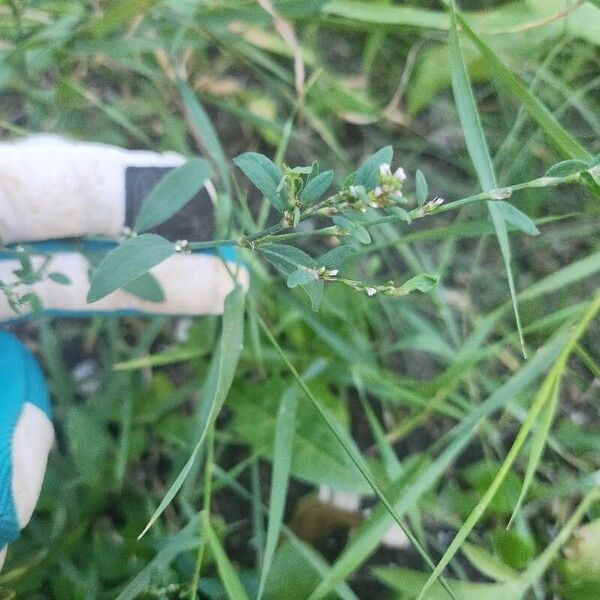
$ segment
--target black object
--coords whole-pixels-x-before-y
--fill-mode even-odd
[[[214,232],[215,228],[213,204],[204,186],[189,202],[182,210],[165,222],[150,230],[172,241],[182,240],[197,241],[208,241],[214,239]],[[172,171],[172,167],[127,167],[125,174],[126,204],[126,213],[125,226],[132,228],[136,218],[140,211],[144,200],[165,175]]]

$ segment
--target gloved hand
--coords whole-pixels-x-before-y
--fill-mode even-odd
[[[121,236],[125,227],[134,220],[145,196],[169,170],[184,163],[185,159],[178,154],[127,150],[99,144],[70,142],[57,137],[37,136],[20,142],[0,144],[0,238],[3,244],[28,243],[27,250],[14,246],[0,256],[0,281],[18,296],[35,295],[43,313],[61,316],[84,316],[88,314],[137,314],[198,315],[222,313],[225,298],[235,285],[229,272],[237,272],[238,282],[247,288],[248,276],[246,269],[237,269],[237,257],[233,248],[222,248],[219,256],[209,251],[174,255],[151,271],[162,288],[164,299],[160,302],[145,300],[124,290],[119,290],[91,305],[85,303],[89,287],[90,253],[104,252],[115,245],[110,242],[71,242],[62,239],[95,236],[114,239]],[[3,564],[7,544],[14,540],[30,519],[39,495],[53,438],[48,395],[41,370],[34,358],[12,334],[0,332],[0,568]],[[175,217],[159,228],[161,234],[172,239],[209,239],[213,229],[212,204],[208,194],[204,192],[189,203],[182,218]],[[33,310],[28,304],[19,315],[13,309],[15,298],[0,292],[0,325],[25,316]],[[19,278],[15,272],[22,269],[23,255],[39,276],[26,285],[18,284]],[[68,284],[49,277],[50,272],[68,277]],[[61,240],[33,244],[42,240]],[[226,259],[229,269],[223,264],[222,257]]]
[[[36,360],[12,334],[0,332],[0,569],[6,554],[6,545],[17,538],[21,529],[25,527],[31,518],[41,489],[48,456],[54,437],[54,433],[50,418],[50,404],[42,373]]]

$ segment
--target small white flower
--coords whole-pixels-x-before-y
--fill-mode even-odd
[[[445,202],[445,201],[443,198],[439,197],[435,197],[432,201],[431,203],[435,206],[439,206]]]
[[[405,181],[407,179],[407,175],[405,171],[402,167],[398,167],[395,171],[393,176],[401,181]]]
[[[334,269],[329,271],[328,272],[328,276],[333,277],[338,276],[336,275],[340,272],[339,271],[338,269]]]
[[[358,186],[355,185],[351,185],[349,188],[349,193],[352,197],[357,198],[358,196]]]
[[[383,194],[383,190],[381,186],[377,186],[374,190],[374,195],[377,197],[381,197]]]
[[[366,292],[368,296],[374,296],[376,293],[377,295],[377,289],[372,287],[370,287],[366,289]]]
[[[379,172],[381,177],[386,177],[391,176],[391,168],[389,163],[382,163],[379,167]]]

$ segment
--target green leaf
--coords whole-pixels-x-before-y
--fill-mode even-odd
[[[265,334],[287,366],[302,390],[322,419],[336,438],[338,442],[364,479],[382,504],[384,508],[393,518],[407,536],[412,545],[419,554],[433,570],[434,566],[426,550],[404,522],[401,517],[395,510],[393,504],[384,493],[377,482],[368,464],[352,440],[340,426],[327,409],[317,399],[297,370],[291,362],[261,317],[254,311],[259,323]],[[325,595],[321,589],[321,584],[310,598],[321,598]],[[451,598],[456,599],[442,578],[440,581]],[[335,581],[332,588],[340,581]]]
[[[464,554],[471,564],[485,576],[495,581],[502,582],[514,581],[519,578],[519,573],[497,557],[489,553],[478,546],[464,541],[461,549]]]
[[[48,274],[49,279],[50,279],[56,283],[63,285],[68,285],[72,283],[70,278],[64,274],[62,273],[56,272],[52,272]]]
[[[506,89],[513,93],[522,103],[524,107],[530,115],[566,157],[579,159],[588,163],[592,155],[580,145],[578,141],[569,134],[558,122],[552,114],[538,99],[533,96],[521,82],[504,64],[476,32],[472,29],[461,15],[456,12],[456,18],[465,34],[474,42],[486,62],[487,67],[490,71]]]
[[[219,185],[217,189],[225,193],[219,193],[216,205],[216,233],[224,235],[228,234],[232,209],[232,192],[230,166],[223,150],[220,140],[208,114],[197,98],[195,93],[185,81],[177,80],[177,88],[183,101],[187,117],[195,134],[195,138],[203,148],[205,153],[216,166],[219,177]]]
[[[416,198],[418,206],[423,206],[427,199],[428,195],[428,185],[426,180],[422,172],[418,169],[415,176],[416,192]]]
[[[294,436],[298,394],[298,387],[294,386],[287,389],[283,395],[277,416],[274,447],[273,452],[277,459],[273,464],[273,471],[271,485],[269,505],[269,515],[265,548],[259,586],[258,599],[262,597],[277,545],[283,522],[292,457],[292,446],[290,442]]]
[[[348,244],[341,244],[320,257],[316,261],[318,267],[325,267],[328,269],[336,269],[341,267],[344,263],[354,252],[353,248]]]
[[[317,263],[305,252],[300,249],[290,245],[270,243],[258,247],[258,251],[268,260],[281,271],[289,276],[300,267],[305,267],[309,269],[316,269]],[[324,289],[324,284],[322,280],[313,278],[310,281],[306,282],[297,281],[296,285],[300,285],[310,297],[313,310],[318,310],[321,302]],[[303,276],[297,275],[292,281],[293,283],[298,276],[301,280]]]
[[[90,288],[87,297],[87,302],[92,303],[97,301],[137,279],[154,267],[163,262],[175,253],[175,245],[157,234],[143,234],[136,237],[128,239],[106,255],[93,275]]]
[[[560,162],[554,165],[546,172],[546,176],[551,177],[563,177],[586,170],[591,166],[582,160],[576,159],[571,159]]]
[[[539,235],[539,230],[531,218],[520,210],[510,203],[505,201],[495,201],[495,205],[505,220],[519,230],[532,236]]]
[[[393,504],[397,515],[402,516],[417,504],[422,497],[439,479],[467,445],[484,419],[507,404],[539,375],[545,371],[564,346],[565,336],[558,336],[534,355],[526,365],[465,417],[435,445],[441,447],[447,443],[444,449],[431,464],[423,466],[414,472],[404,474],[387,489],[388,496]],[[381,539],[392,523],[392,518],[380,501],[356,532],[316,591],[322,596],[334,589],[337,583],[344,580],[368,558],[380,543]]]
[[[452,2],[451,25],[449,35],[449,42],[451,57],[452,86],[459,116],[464,133],[467,147],[483,191],[489,191],[497,188],[493,166],[475,102],[460,45],[457,27],[457,21],[458,15],[454,7],[454,0]],[[504,217],[496,206],[492,202],[488,202],[488,207],[497,236],[507,275],[512,304],[523,353],[526,354],[524,341],[511,264],[510,248],[506,224]]]
[[[306,285],[314,282],[318,280],[318,274],[313,270],[306,268],[298,269],[290,274],[287,279],[287,287],[292,288],[302,285]]]
[[[495,553],[505,562],[515,569],[522,570],[527,567],[534,555],[535,549],[535,545],[532,538],[520,534],[513,530],[507,530],[503,528],[498,528],[492,532],[491,538]]]
[[[296,478],[313,485],[330,485],[338,489],[360,494],[368,493],[370,489],[325,423],[320,419],[317,411],[309,403],[301,402],[298,407],[294,434],[288,441],[292,448],[291,474]],[[258,384],[248,384],[242,389],[232,390],[231,403],[234,413],[231,426],[234,437],[248,444],[261,456],[275,463],[279,458],[273,454],[275,444],[277,420],[280,399],[285,392],[286,387],[279,380],[273,380]],[[347,414],[344,406],[340,406],[339,400],[329,390],[325,382],[315,380],[312,386],[319,398],[336,420],[346,426]],[[344,435],[353,443],[345,428]],[[256,427],[256,423],[260,423],[261,427]]]
[[[391,146],[386,146],[365,160],[358,170],[354,179],[355,184],[364,186],[366,190],[371,190],[377,185],[379,176],[379,166],[385,163],[392,165],[391,164],[393,157],[393,150]]]
[[[288,275],[294,271],[300,266],[311,268],[316,268],[317,264],[307,253],[300,249],[291,245],[272,243],[259,246],[257,250],[262,254],[279,269]]]
[[[448,29],[448,16],[440,11],[427,10],[408,6],[391,5],[381,3],[375,8],[368,2],[353,0],[329,0],[321,9],[324,14],[332,15],[357,21],[380,25],[410,26],[444,30]]]
[[[277,166],[269,159],[265,156],[261,154],[253,152],[247,152],[234,159],[234,162],[250,180],[264,195],[271,203],[278,212],[283,213],[287,207],[285,199],[279,189],[283,176]]]
[[[529,433],[548,398],[548,394],[553,388],[564,370],[567,361],[576,343],[586,330],[590,322],[600,309],[600,294],[597,294],[590,303],[586,311],[573,330],[569,330],[569,336],[561,348],[559,356],[546,377],[537,393],[531,406],[505,459],[501,465],[493,481],[459,530],[421,591],[418,600],[424,600],[428,591],[447,566],[486,510],[504,481],[519,453]],[[463,419],[463,424],[469,420]],[[476,413],[477,409],[470,414]]]
[[[418,291],[424,293],[431,291],[437,284],[439,280],[439,276],[435,274],[422,273],[409,279],[396,289],[397,294],[393,295],[399,295],[408,294],[414,291]]]
[[[196,158],[188,161],[163,177],[146,198],[134,223],[134,229],[139,232],[147,231],[165,222],[179,211],[198,193],[210,176],[211,172],[209,163],[202,159]]]
[[[546,400],[541,413],[541,418],[533,435],[531,448],[524,479],[520,493],[509,522],[508,527],[511,525],[526,497],[533,480],[541,459],[547,441],[550,434],[550,430],[555,416],[559,401],[559,386],[558,381],[552,390],[548,392],[549,396]]]
[[[177,87],[181,96],[190,120],[208,156],[216,164],[220,179],[226,194],[231,195],[230,185],[229,168],[226,157],[215,129],[209,117],[204,108],[198,101],[193,91],[186,82],[182,80],[177,80]]]
[[[225,300],[221,338],[212,360],[203,390],[202,401],[200,405],[198,441],[191,455],[186,464],[180,472],[139,537],[144,536],[172,501],[184,483],[194,464],[203,444],[208,431],[221,409],[226,399],[232,384],[243,345],[245,292],[241,287],[236,285],[231,293],[227,296]]]
[[[129,293],[143,300],[157,303],[164,302],[165,296],[161,286],[157,279],[150,273],[145,273],[122,288],[129,292]]]
[[[178,555],[184,552],[189,552],[197,548],[200,544],[204,543],[198,537],[200,531],[201,519],[201,515],[197,513],[182,530],[170,538],[154,557],[144,568],[125,588],[119,595],[116,600],[134,600],[138,598],[149,589],[158,574],[165,572]]]
[[[209,544],[216,562],[219,575],[227,593],[227,597],[231,600],[249,600],[245,590],[233,566],[223,548],[219,540],[211,526],[209,525],[206,532]]]
[[[362,244],[367,245],[371,243],[371,237],[367,229],[361,224],[342,215],[334,215],[331,220],[341,229],[353,237]]]
[[[310,204],[320,199],[330,186],[334,178],[334,172],[329,170],[321,173],[309,181],[300,193],[300,199],[304,202]]]
[[[450,580],[450,584],[460,600],[511,600],[520,600],[523,596],[522,586],[518,582],[498,584],[480,583],[473,583],[466,581]],[[399,593],[401,598],[414,598],[427,579],[427,574],[410,569],[394,567],[375,567],[373,571],[377,578],[384,582],[389,587]],[[449,597],[440,585],[436,585],[429,592],[426,600],[445,600]]]

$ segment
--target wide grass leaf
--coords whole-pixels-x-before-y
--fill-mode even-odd
[[[175,253],[175,244],[158,235],[154,234],[142,234],[142,235],[128,239],[106,255],[93,275],[87,298],[87,303],[93,303],[136,280],[151,269],[164,261]]]

